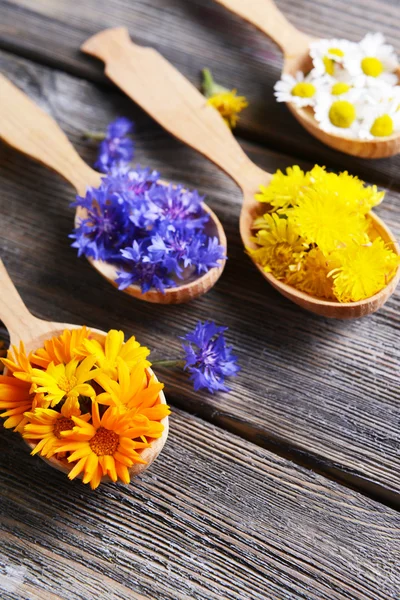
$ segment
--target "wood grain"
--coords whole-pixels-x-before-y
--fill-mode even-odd
[[[55,117],[84,158],[94,163],[95,148],[82,138],[84,130],[104,130],[108,122],[117,115],[133,117],[138,125],[136,161],[159,169],[163,177],[199,188],[222,221],[228,237],[229,258],[224,275],[216,287],[206,296],[186,307],[147,305],[118,292],[101,279],[85,260],[78,260],[67,238],[73,225],[72,197],[70,188],[51,173],[5,146],[0,146],[0,211],[2,215],[1,255],[26,304],[37,316],[51,320],[82,323],[104,330],[114,327],[121,328],[154,350],[153,358],[175,358],[180,352],[179,336],[184,335],[198,319],[211,319],[230,328],[228,340],[235,345],[242,367],[241,373],[232,383],[232,394],[211,396],[204,393],[194,393],[184,374],[159,371],[158,375],[167,382],[166,394],[169,401],[262,445],[307,461],[328,474],[333,469],[347,477],[364,490],[370,490],[372,483],[381,497],[391,490],[394,503],[399,503],[400,486],[399,331],[399,291],[373,316],[354,322],[333,322],[307,314],[280,296],[261,278],[244,253],[238,232],[241,195],[232,182],[209,163],[165,134],[128,100],[120,94],[1,52],[0,69]],[[293,163],[293,157],[278,154],[245,142],[243,148],[261,167],[273,171]],[[400,235],[400,196],[390,192],[377,213],[391,225],[395,235]]]
[[[33,588],[39,598],[126,600],[139,597],[167,600],[254,600],[302,599],[313,600],[396,600],[400,589],[399,562],[400,545],[397,533],[400,526],[400,515],[394,511],[277,457],[272,454],[187,414],[176,411],[171,418],[171,434],[164,452],[150,470],[129,486],[104,484],[95,494],[79,482],[68,482],[62,474],[48,468],[39,458],[29,456],[18,437],[3,430],[0,434],[1,532],[0,574],[8,568],[7,584],[16,588],[1,598],[36,598],[28,592]]]
[[[285,105],[276,103],[273,97],[273,85],[280,75],[283,59],[280,50],[263,34],[213,0],[136,0],[134,7],[129,0],[87,0],[76,5],[71,16],[70,0],[0,0],[0,47],[10,50],[95,81],[104,81],[101,67],[94,61],[77,51],[87,37],[107,27],[126,26],[137,43],[154,46],[195,84],[199,85],[200,70],[206,66],[212,70],[217,81],[229,87],[236,87],[249,98],[250,106],[244,111],[237,131],[240,136],[262,142],[278,151],[286,152],[298,158],[322,162],[333,168],[348,168],[366,178],[372,178],[377,182],[399,190],[400,157],[396,156],[385,160],[371,160],[355,159],[330,149],[307,133],[290,114]],[[333,3],[328,0],[277,0],[278,7],[296,28],[314,36],[343,37],[357,41],[370,30],[382,31],[399,52],[398,29],[399,9],[397,3],[390,0],[355,0],[350,4],[345,0],[338,0]]]

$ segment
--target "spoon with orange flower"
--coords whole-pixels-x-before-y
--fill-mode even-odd
[[[295,28],[279,10],[272,0],[214,0],[255,26],[273,40],[280,48],[284,55],[284,63],[282,73],[294,76],[300,71],[306,74],[311,70],[312,64],[310,56],[310,44],[314,39]],[[297,106],[291,102],[287,102],[288,108],[305,129],[315,137],[327,145],[348,154],[371,159],[393,156],[400,151],[400,132],[379,138],[369,139],[357,139],[323,131],[315,118],[311,108]],[[400,69],[398,68],[395,75],[400,76]],[[333,54],[336,49],[332,49]]]
[[[208,105],[203,95],[154,49],[141,47],[132,42],[125,27],[102,31],[89,39],[82,46],[83,51],[102,59],[106,63],[105,73],[129,96],[174,136],[204,155],[231,176],[243,191],[243,203],[240,218],[240,231],[243,243],[247,249],[256,249],[253,236],[254,219],[262,212],[262,205],[254,199],[261,185],[268,185],[272,176],[258,167],[248,158],[216,110]],[[400,275],[400,268],[385,288],[372,297],[356,302],[339,302],[324,300],[305,293],[279,280],[260,266],[251,255],[260,272],[280,293],[307,310],[323,316],[338,318],[356,318],[376,311],[394,291]],[[376,232],[398,252],[394,237],[384,223],[371,212],[370,217]]]
[[[0,137],[11,146],[55,171],[70,182],[80,196],[84,196],[89,185],[96,188],[100,185],[103,175],[90,168],[81,158],[57,123],[37,106],[20,90],[0,73]],[[138,285],[131,284],[124,291],[130,295],[149,302],[164,304],[175,304],[189,301],[207,292],[217,281],[222,273],[226,261],[220,261],[220,266],[211,268],[204,274],[172,287],[166,288],[164,293],[154,288],[143,293]],[[202,207],[210,218],[206,226],[207,235],[211,238],[216,237],[226,253],[226,237],[221,223],[212,210],[203,202]],[[88,257],[89,262],[103,277],[116,286],[117,268],[110,263]],[[76,225],[87,216],[85,209],[78,206],[75,218]]]
[[[45,355],[50,354],[45,363],[58,358],[63,354],[69,354],[85,340],[93,347],[94,351],[103,353],[107,360],[107,349],[112,345],[127,346],[129,342],[124,345],[122,332],[105,332],[98,330],[91,330],[77,325],[45,321],[34,316],[27,309],[0,259],[0,318],[9,330],[12,351],[5,362],[7,367],[4,375],[0,375],[0,409],[6,409],[1,416],[8,418],[4,425],[22,433],[28,418],[23,417],[35,408],[36,397],[31,391],[32,374],[39,370],[31,368],[42,363]],[[146,443],[124,441],[126,446],[140,448],[129,458],[118,456],[129,468],[119,467],[119,477],[128,483],[131,476],[136,476],[148,468],[162,450],[168,435],[168,417],[164,416],[160,423],[156,423],[152,431],[154,438],[149,436]],[[118,434],[112,428],[113,413],[106,411],[100,420],[97,403],[92,401],[93,424],[84,421],[80,425],[87,428],[90,438],[90,431],[97,430],[91,441],[91,449],[104,459],[106,436],[110,437],[117,448]],[[57,455],[48,456],[42,454],[41,457],[53,467],[75,477],[77,467]],[[165,397],[152,370],[148,366],[144,371],[147,380],[155,387],[154,406],[166,404]],[[32,438],[24,432],[24,439],[35,454],[37,450],[38,435],[43,429],[39,419],[36,428],[31,426]],[[69,381],[58,382],[61,389],[61,395],[73,385],[79,385],[79,368],[85,370],[84,359]],[[101,481],[95,478],[85,480],[88,471],[79,474],[79,466],[77,476],[83,477],[84,484],[90,482],[93,488]],[[70,421],[70,428],[76,424],[65,418],[62,408],[57,425],[63,425],[63,419]],[[46,371],[38,371],[42,376],[46,376]],[[149,407],[149,394],[146,395],[147,402]],[[61,429],[55,425],[56,432]],[[110,422],[110,431],[106,428]],[[85,394],[85,387],[80,388]],[[65,438],[65,445],[70,441]],[[106,475],[102,480],[109,480]],[[83,382],[82,386],[90,387]],[[129,372],[125,377],[129,380]],[[163,414],[169,414],[162,409]],[[90,361],[92,367],[94,362]]]

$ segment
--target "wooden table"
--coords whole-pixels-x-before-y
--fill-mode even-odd
[[[128,486],[105,484],[94,494],[79,482],[71,483],[37,458],[31,458],[17,435],[0,430],[1,530],[0,557],[0,598],[5,599],[129,599],[133,598],[246,600],[261,599],[398,599],[400,595],[400,463],[399,292],[375,315],[353,322],[329,321],[304,312],[280,296],[262,279],[244,253],[237,229],[241,197],[235,185],[212,165],[170,137],[104,78],[101,64],[78,52],[79,45],[90,35],[109,26],[126,25],[136,42],[154,46],[198,86],[200,69],[207,65],[222,84],[236,87],[251,101],[236,132],[243,149],[261,166],[271,171],[297,163],[307,168],[317,162],[333,169],[345,169],[389,190],[384,203],[377,211],[400,238],[400,158],[366,162],[332,151],[306,134],[282,105],[275,104],[271,91],[283,60],[271,41],[210,0],[0,0],[0,70],[56,118],[86,161],[93,164],[96,148],[82,137],[85,130],[103,130],[116,115],[125,115],[137,121],[137,162],[160,170],[163,178],[197,187],[220,217],[228,235],[229,261],[221,281],[207,296],[185,306],[155,306],[137,301],[113,289],[68,245],[73,216],[71,189],[57,176],[0,144],[1,256],[29,308],[39,317],[68,322],[83,322],[102,329],[120,328],[154,349],[153,358],[179,353],[179,337],[199,319],[213,319],[231,329],[229,335],[243,366],[230,394],[194,393],[186,377],[160,370],[173,411],[169,441],[160,458],[145,475]],[[279,0],[279,6],[297,27],[315,35],[360,39],[367,30],[381,30],[400,52],[398,39],[400,7],[392,0],[320,0]]]

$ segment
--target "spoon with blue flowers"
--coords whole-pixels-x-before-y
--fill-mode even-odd
[[[83,161],[57,123],[5,77],[0,74],[0,137],[11,146],[57,172],[77,190],[75,225],[72,245],[78,249],[78,255],[85,255],[93,267],[114,286],[137,298],[154,303],[173,304],[186,302],[204,294],[215,284],[223,271],[226,255],[226,236],[220,221],[198,193],[179,186],[168,185],[158,179],[158,173],[147,169],[132,169],[126,164],[114,165],[106,174],[96,172]],[[115,128],[121,127],[121,121]]]

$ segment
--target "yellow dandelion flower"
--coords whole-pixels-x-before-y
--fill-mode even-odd
[[[217,109],[223,118],[228,127],[233,128],[236,126],[238,120],[238,116],[241,111],[249,105],[246,97],[237,95],[237,89],[230,90],[215,83],[210,71],[207,69],[203,69],[203,90],[207,99],[207,103]]]
[[[260,248],[249,251],[255,261],[263,267],[266,272],[270,272],[279,279],[284,279],[290,266],[297,263],[300,259],[301,253],[305,250],[305,246],[298,233],[297,229],[289,219],[279,217],[276,213],[264,215],[264,228],[257,232],[253,240]]]
[[[255,195],[257,201],[270,204],[273,208],[279,212],[284,212],[290,206],[295,204],[298,198],[309,183],[308,175],[301,170],[299,166],[295,166],[286,168],[286,175],[279,170],[273,175],[270,184],[266,186],[260,186],[260,192]]]
[[[338,250],[332,254],[332,263],[339,265],[329,273],[334,282],[333,288],[336,298],[341,302],[356,302],[371,297],[384,288],[393,277],[400,264],[400,257],[389,248],[382,239],[378,238],[366,245],[351,244],[345,248]]]
[[[319,298],[330,300],[334,300],[333,287],[332,279],[327,277],[331,269],[329,260],[323,254],[319,248],[314,248],[305,254],[303,260],[299,264],[299,268],[292,272],[288,278],[287,283],[306,293]]]
[[[228,127],[232,129],[237,125],[239,113],[248,106],[247,99],[243,96],[238,96],[236,88],[232,90],[218,93],[207,99],[207,103],[217,109],[223,118]]]
[[[337,196],[322,185],[315,184],[314,188],[309,188],[298,200],[298,204],[291,209],[290,217],[296,225],[299,233],[308,244],[316,244],[325,255],[341,246],[354,242],[364,243],[368,240],[366,235],[367,223],[365,217],[356,211],[350,212],[347,206],[341,202],[337,202]]]
[[[78,399],[80,395],[95,398],[96,393],[92,386],[86,382],[93,379],[99,373],[99,369],[92,369],[96,361],[96,356],[88,356],[80,364],[78,359],[73,359],[67,365],[50,363],[45,371],[35,368],[33,370],[32,380],[37,386],[37,392],[45,394],[46,399],[53,408],[60,402],[65,399],[68,406],[79,406]]]
[[[14,345],[7,353],[7,358],[0,359],[7,368],[16,378],[26,382],[32,382],[32,372],[31,355],[27,356],[23,342],[21,340],[19,349]]]
[[[0,413],[0,417],[5,418],[4,428],[14,428],[15,431],[21,431],[28,420],[23,413],[32,409],[33,400],[33,396],[30,392],[30,383],[17,378],[13,376],[0,375],[0,409],[5,411]]]
[[[125,362],[119,358],[117,367],[118,371],[118,381],[115,381],[103,372],[97,376],[96,380],[105,391],[103,394],[99,394],[96,399],[97,402],[111,406],[119,407],[122,412],[129,412],[134,415],[141,414],[145,416],[152,421],[158,421],[170,414],[169,406],[158,403],[160,391],[164,388],[164,384],[157,382],[153,376],[149,379],[147,374],[141,363],[130,371]]]
[[[30,454],[34,455],[37,453],[44,457],[49,458],[59,452],[59,448],[65,444],[65,439],[61,437],[61,432],[72,430],[75,424],[71,417],[72,415],[80,417],[80,419],[86,422],[90,420],[91,416],[90,414],[81,415],[79,408],[75,406],[71,407],[64,403],[61,408],[61,413],[49,408],[37,408],[30,412],[24,413],[28,421],[23,430],[23,437],[36,443],[34,448]]]
[[[87,326],[76,329],[66,329],[60,336],[54,337],[44,342],[44,347],[37,350],[31,355],[31,362],[40,367],[46,369],[50,363],[57,365],[62,363],[67,364],[74,358],[82,358],[86,355],[81,353],[84,341],[90,337],[91,333]]]
[[[145,368],[151,365],[146,359],[150,352],[148,348],[140,345],[133,336],[124,343],[124,332],[110,329],[103,343],[93,339],[85,339],[83,343],[86,355],[92,355],[96,357],[96,365],[105,373],[111,377],[116,378],[117,370],[117,358],[119,357],[127,364],[130,369],[138,363],[142,363]]]
[[[377,186],[365,186],[365,183],[355,176],[350,175],[347,171],[342,172],[338,174],[331,172],[326,172],[324,167],[319,167],[317,164],[308,174],[311,186],[319,190],[324,189],[332,194],[332,198],[335,198],[337,203],[344,205],[350,212],[355,211],[364,215],[370,211],[373,207],[381,203],[385,195],[385,191],[378,191]]]
[[[160,423],[152,423],[144,416],[132,417],[129,413],[120,414],[117,408],[109,407],[100,419],[98,403],[94,403],[92,409],[92,423],[88,423],[76,416],[71,417],[75,425],[71,431],[64,431],[60,434],[65,440],[65,444],[60,447],[59,451],[73,453],[67,458],[68,462],[76,463],[68,475],[69,479],[73,479],[83,472],[83,483],[90,483],[92,489],[97,488],[103,476],[108,475],[112,481],[122,480],[125,484],[130,482],[129,468],[135,463],[146,463],[137,451],[150,446],[146,443],[133,441],[143,436],[154,438],[161,436],[164,426]]]

